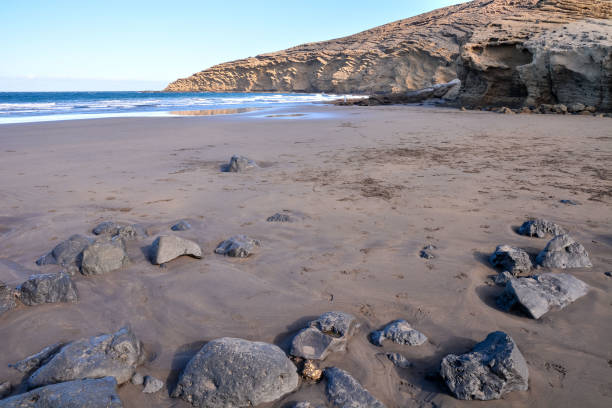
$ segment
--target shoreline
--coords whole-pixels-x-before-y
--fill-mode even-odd
[[[301,116],[260,117],[262,112],[202,117],[116,118],[15,124],[0,127],[0,199],[0,279],[13,287],[33,273],[59,271],[58,266],[36,266],[36,259],[73,234],[87,235],[98,222],[109,220],[141,225],[150,235],[128,244],[129,265],[107,275],[74,277],[80,296],[79,303],[21,307],[0,316],[0,334],[5,352],[0,355],[0,379],[19,383],[20,375],[7,366],[51,344],[111,332],[128,323],[143,342],[148,356],[141,370],[172,386],[187,361],[205,341],[227,336],[274,343],[285,349],[293,334],[315,316],[335,309],[355,314],[362,326],[349,343],[347,351],[330,355],[323,364],[347,370],[389,408],[432,403],[442,407],[470,407],[474,402],[456,400],[433,376],[446,353],[464,353],[493,330],[503,330],[511,334],[529,364],[530,390],[506,394],[495,406],[605,405],[610,399],[609,376],[612,280],[603,273],[612,270],[612,188],[608,169],[612,154],[609,119],[558,115],[511,115],[422,106],[340,107],[314,105],[283,110],[280,114],[305,113]],[[564,226],[588,249],[594,267],[567,271],[592,287],[589,295],[539,321],[499,310],[494,304],[499,288],[490,280],[496,273],[486,259],[498,244],[518,245],[534,255],[549,240],[521,237],[512,230],[530,216],[547,218]],[[196,241],[204,251],[203,260],[181,257],[161,268],[148,262],[143,250],[160,234],[173,234]],[[368,342],[367,334],[396,319],[405,319],[431,339],[420,347],[388,345],[379,349]],[[230,236],[243,233],[263,241],[261,251],[248,259],[233,259],[214,254],[215,245]],[[169,398],[166,391],[148,396],[129,383],[118,388],[125,407],[189,407],[183,401]],[[263,407],[281,407],[291,401],[325,402],[324,384],[303,384],[296,392]],[[244,154],[261,164],[261,168],[241,174],[221,173],[218,168],[234,154]],[[378,354],[389,351],[404,353],[415,367],[400,370]],[[266,218],[285,209],[305,216],[296,223],[268,223]],[[181,218],[189,221],[193,229],[175,234],[168,227]],[[418,252],[427,244],[436,245],[434,260],[421,259]],[[559,202],[568,198],[581,204],[572,207]]]

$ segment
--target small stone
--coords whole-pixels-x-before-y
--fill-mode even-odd
[[[327,381],[326,392],[328,399],[334,406],[350,408],[386,408],[383,404],[371,394],[356,380],[348,373],[341,369],[334,367],[325,368],[324,374]]]
[[[20,285],[17,289],[19,293],[19,298],[22,303],[28,306],[33,306],[46,303],[69,302],[74,303],[78,301],[78,292],[76,286],[69,275],[63,272],[46,274],[31,275],[28,280]]]
[[[501,286],[506,286],[507,282],[514,278],[514,275],[507,271],[503,271],[503,272],[498,273],[494,280],[495,284]]]
[[[139,373],[140,372],[135,372],[131,379],[131,383],[135,385],[143,385],[145,380],[143,374]]]
[[[107,235],[113,238],[120,238],[124,240],[131,240],[137,238],[139,234],[135,225],[130,225],[118,224],[114,222],[110,221],[106,221],[101,223],[92,230],[93,234],[98,235]]]
[[[215,253],[232,257],[245,258],[253,254],[261,245],[260,241],[251,238],[245,235],[236,235],[220,243],[215,250]]]
[[[15,299],[15,290],[7,286],[4,282],[0,281],[0,316],[6,312],[13,309],[17,306]]]
[[[326,312],[317,319],[310,322],[308,327],[302,330],[293,338],[290,353],[291,355],[311,360],[324,360],[331,352],[340,352],[345,350],[347,342],[352,336],[358,325],[355,317],[347,313],[341,312]]]
[[[311,360],[305,360],[303,366],[301,373],[302,377],[310,381],[319,381],[323,373],[323,370],[319,369],[315,363]]]
[[[180,376],[172,397],[181,398],[196,407],[207,408],[252,407],[265,403],[275,401],[287,394],[292,392],[300,385],[296,367],[280,348],[275,345],[232,338],[222,338],[208,342],[187,364]]]
[[[91,244],[91,240],[89,238],[79,235],[73,235],[67,240],[60,243],[49,253],[41,257],[36,261],[37,265],[57,264],[64,268],[64,269],[68,274],[73,275],[80,270],[82,255],[84,249]]]
[[[93,228],[92,233],[96,235],[109,234],[113,235],[117,232],[118,226],[118,225],[111,221],[106,221],[99,224],[95,227]]]
[[[22,360],[21,360],[14,364],[9,364],[9,367],[13,368],[22,373],[29,374],[34,370],[38,368],[45,363],[54,355],[60,350],[63,345],[62,343],[57,343],[46,347],[39,352],[33,355],[29,356]]]
[[[531,271],[532,267],[532,262],[527,252],[520,248],[514,247],[507,245],[499,245],[489,259],[490,263],[495,267],[500,268],[505,271],[509,271],[513,275],[517,275],[521,273],[527,273]]]
[[[289,223],[294,222],[294,220],[290,215],[281,213],[277,213],[267,218],[267,222],[274,222]]]
[[[412,328],[408,322],[404,320],[396,320],[379,331],[375,331],[370,334],[370,341],[375,345],[382,346],[383,341],[387,339],[399,344],[415,346],[421,345],[427,341],[427,337],[422,333]]]
[[[90,379],[80,379],[46,386],[38,388],[26,393],[16,395],[12,397],[0,400],[0,408],[7,408],[119,408],[123,407],[122,403],[117,393],[117,384],[114,378],[110,377]]]
[[[433,259],[436,257],[435,256],[432,251],[436,249],[437,248],[433,245],[428,245],[424,247],[423,248],[420,252],[420,257],[426,259]]]
[[[608,271],[609,272],[605,272],[604,275],[608,277],[611,277],[612,279],[612,272]]]
[[[159,236],[153,243],[151,247],[151,259],[152,263],[158,265],[166,263],[180,256],[189,255],[198,258],[202,258],[202,251],[199,245],[192,241],[174,236]]]
[[[571,113],[578,113],[583,111],[587,108],[586,107],[584,104],[578,103],[573,103],[568,106],[568,111]]]
[[[157,392],[163,388],[164,384],[162,381],[152,376],[148,375],[144,377],[144,384],[145,386],[142,392],[145,393],[153,393]]]
[[[576,201],[568,199],[564,199],[560,200],[560,203],[567,205],[574,205],[572,206],[580,205],[580,203]]]
[[[184,220],[182,220],[176,223],[177,224],[172,225],[171,230],[176,231],[184,231],[189,230],[191,229],[191,225],[186,221]]]
[[[528,390],[528,369],[526,361],[511,337],[505,333],[497,331],[489,334],[485,340],[478,344],[468,353],[461,355],[448,354],[442,361],[440,373],[450,390],[459,400],[490,400],[499,399],[506,393],[517,390],[524,391]]]
[[[227,172],[243,172],[258,167],[258,165],[252,160],[246,157],[238,155],[232,156],[228,165],[227,166]]]
[[[548,243],[544,250],[539,253],[535,261],[544,267],[561,269],[572,268],[588,268],[593,267],[586,249],[581,244],[577,242],[568,234],[564,234],[555,237]]]
[[[507,107],[503,107],[499,109],[498,112],[504,114],[514,114],[515,112],[511,109]]]
[[[83,252],[83,256],[81,266],[81,271],[83,275],[96,275],[105,274],[122,268],[129,264],[129,260],[123,240],[119,239],[107,240],[109,239],[100,239],[87,247]]]
[[[412,366],[412,363],[403,355],[399,353],[386,353],[386,357],[396,366],[400,368],[408,368]]]
[[[583,282],[571,275],[563,273],[558,274],[550,273],[546,273],[526,278],[512,279],[507,283],[504,291],[497,301],[498,305],[504,310],[508,311],[516,307],[527,312],[533,319],[538,319],[543,315],[551,310],[560,310],[581,297],[587,294],[589,287]]]
[[[0,399],[4,398],[10,394],[12,390],[12,386],[10,382],[7,381],[0,384]],[[1,405],[1,401],[0,403]]]
[[[521,235],[532,237],[544,238],[548,235],[557,236],[565,233],[565,230],[560,226],[554,223],[544,219],[534,219],[524,222],[517,232]]]

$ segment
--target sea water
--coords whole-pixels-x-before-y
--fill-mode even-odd
[[[16,123],[58,120],[134,116],[161,116],[170,115],[174,112],[186,114],[191,111],[205,110],[253,108],[279,108],[337,100],[345,95],[276,93],[180,93],[158,92],[0,92],[0,123]]]

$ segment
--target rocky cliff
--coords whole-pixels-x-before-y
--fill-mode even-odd
[[[513,105],[580,102],[611,111],[612,69],[612,0],[477,0],[387,24],[348,37],[322,42],[305,44],[282,51],[221,64],[169,84],[166,91],[256,92],[267,91],[346,93],[398,93],[427,87],[460,78],[462,83],[459,99],[462,103],[476,105]]]

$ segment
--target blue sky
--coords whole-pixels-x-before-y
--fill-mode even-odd
[[[263,1],[151,0],[0,0],[0,47],[2,58],[0,65],[0,91],[101,90],[127,90],[160,89],[174,79],[187,76],[218,63],[279,50],[303,43],[330,39],[352,34],[366,29],[442,7],[463,2],[458,0],[413,1],[409,0],[385,0],[376,2],[356,0]]]

